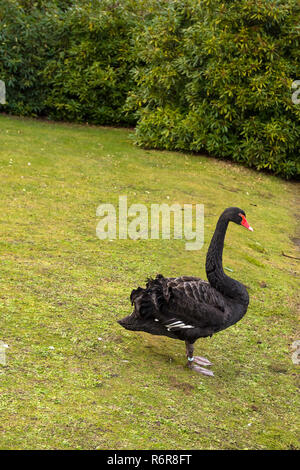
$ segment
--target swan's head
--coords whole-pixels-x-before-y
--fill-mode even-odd
[[[225,212],[229,220],[239,225],[241,225],[247,229],[251,231],[253,231],[253,229],[249,224],[246,219],[246,215],[244,211],[241,209],[236,207],[227,208]]]

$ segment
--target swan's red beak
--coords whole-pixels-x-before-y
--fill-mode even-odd
[[[248,230],[253,231],[253,228],[250,226],[245,217],[243,214],[239,214],[242,218],[242,220],[241,225],[248,229]]]

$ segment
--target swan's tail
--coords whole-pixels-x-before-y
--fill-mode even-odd
[[[155,279],[147,279],[146,289],[139,287],[131,292],[130,299],[133,306],[134,304],[134,309],[133,313],[117,322],[126,329],[137,331],[143,329],[146,321],[153,320],[159,316],[165,309],[170,298],[171,293],[167,285],[166,279],[161,275],[157,275]]]

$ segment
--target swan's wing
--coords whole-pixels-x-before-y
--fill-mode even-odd
[[[174,338],[194,340],[201,336],[209,336],[223,328],[230,313],[230,308],[221,294],[217,291],[207,282],[195,277],[165,278],[160,274],[154,279],[149,279],[145,288],[140,287],[132,291],[130,298],[134,308],[134,312],[129,316],[122,320],[123,323],[130,324],[131,329],[140,329],[144,331],[148,331],[154,334],[165,334]],[[131,326],[134,322],[135,327]]]
[[[159,320],[163,322],[165,326],[174,332],[187,329],[197,328],[215,331],[219,330],[226,321],[229,313],[229,308],[223,296],[207,282],[199,278],[183,276],[179,278],[168,278],[164,279],[165,283],[164,296],[165,300],[163,308],[160,309]]]

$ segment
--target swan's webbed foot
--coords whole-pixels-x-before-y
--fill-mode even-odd
[[[199,365],[208,366],[212,366],[212,364],[207,358],[199,356],[194,356],[193,362],[194,362]]]
[[[202,374],[210,376],[214,376],[213,372],[205,368],[207,367],[212,365],[212,364],[209,360],[204,357],[198,356],[193,356],[194,348],[193,344],[192,344],[187,341],[186,342],[186,350],[188,361],[187,366],[192,370],[198,373],[202,373]],[[201,367],[201,366],[205,366],[206,367]]]
[[[214,376],[214,374],[212,371],[200,366],[196,363],[194,361],[188,360],[188,364],[187,364],[190,369],[198,373],[200,373],[204,375],[210,376]]]

